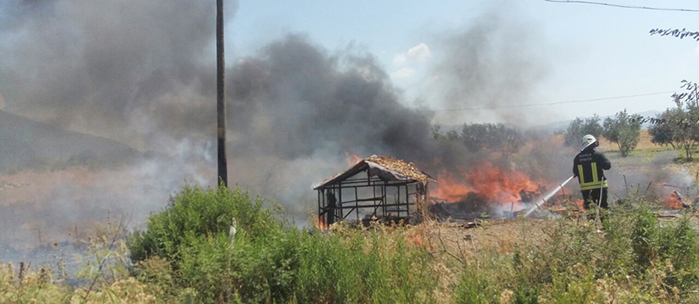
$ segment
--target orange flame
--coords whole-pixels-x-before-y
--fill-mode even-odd
[[[680,194],[676,191],[673,191],[665,202],[665,208],[672,209],[682,209],[684,208],[682,198]]]
[[[345,151],[347,165],[350,167],[351,167],[362,161],[362,158],[361,158],[355,154]]]
[[[419,247],[420,247],[424,246],[422,237],[420,235],[416,235],[410,238],[409,239],[410,242]]]
[[[328,230],[329,226],[323,222],[320,218],[316,217],[314,221],[315,223],[315,228],[316,228],[321,231],[325,231]]]
[[[448,202],[455,202],[459,201],[469,193],[473,191],[473,188],[458,180],[457,176],[452,173],[445,170],[443,170],[438,174],[436,188],[431,191],[430,195],[445,201]]]
[[[539,188],[537,183],[533,181],[525,174],[519,171],[511,170],[509,172],[496,168],[491,162],[483,162],[482,164],[459,176],[445,170],[439,173],[437,186],[430,195],[451,203],[461,201],[469,192],[473,192],[483,196],[488,202],[507,203],[519,202],[522,198],[519,191],[538,192]]]

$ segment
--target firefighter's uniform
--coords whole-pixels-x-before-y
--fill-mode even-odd
[[[584,202],[584,208],[589,210],[590,203],[597,204],[601,198],[601,202],[600,207],[608,209],[607,196],[608,183],[604,176],[604,170],[608,170],[612,167],[610,161],[606,158],[602,152],[595,151],[595,147],[599,145],[594,137],[590,135],[586,135],[583,139],[583,150],[574,158],[573,173],[578,179]]]

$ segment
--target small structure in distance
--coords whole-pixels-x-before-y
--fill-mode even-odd
[[[354,217],[357,221],[375,218],[386,222],[403,220],[408,223],[420,217],[418,210],[424,208],[428,195],[428,183],[435,180],[428,174],[418,169],[415,165],[393,157],[373,155],[361,160],[349,169],[329,178],[313,188],[318,194],[318,221],[325,227],[339,221]]]

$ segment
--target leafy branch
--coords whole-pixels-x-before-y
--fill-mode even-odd
[[[650,29],[650,35],[671,36],[682,39],[686,37],[699,41],[699,31],[688,31],[683,28],[682,30],[669,28],[667,29],[662,29],[657,28],[657,29]]]

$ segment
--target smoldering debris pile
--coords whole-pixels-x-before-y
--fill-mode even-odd
[[[520,193],[521,197],[519,200],[510,202],[496,202],[488,200],[484,195],[474,192],[470,192],[461,200],[457,202],[448,202],[433,200],[428,209],[437,219],[442,220],[470,221],[475,219],[494,218],[514,218],[518,216],[523,216],[524,212],[537,206],[532,202],[537,201],[540,209],[532,213],[529,217],[538,218],[545,218],[549,217],[553,214],[558,214],[566,212],[577,212],[580,210],[576,201],[569,195],[562,194],[553,196],[545,202],[541,200],[541,192],[529,191],[522,190]]]

